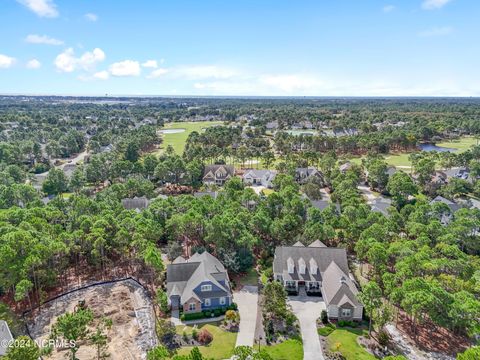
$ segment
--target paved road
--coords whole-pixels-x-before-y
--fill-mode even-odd
[[[303,360],[324,360],[321,345],[317,331],[316,320],[321,316],[321,311],[326,308],[323,299],[318,297],[311,297],[304,295],[297,296],[290,296],[288,302],[299,321],[303,343],[304,355]]]
[[[254,342],[258,308],[258,286],[244,286],[241,290],[233,294],[234,301],[238,306],[238,310],[240,314],[240,322],[238,336],[237,334],[236,346],[253,346]]]

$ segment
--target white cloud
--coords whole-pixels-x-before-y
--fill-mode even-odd
[[[191,66],[183,66],[172,69],[172,74],[177,77],[183,77],[191,80],[212,78],[215,79],[224,79],[231,78],[239,74],[237,70],[225,67],[218,66],[214,65],[195,65]]]
[[[35,59],[32,59],[27,62],[26,67],[29,69],[37,69],[41,67],[41,62],[39,60]]]
[[[26,42],[34,44],[58,45],[62,45],[64,42],[60,40],[50,37],[46,35],[29,34],[25,39]]]
[[[158,66],[158,64],[156,60],[148,60],[141,64],[141,65],[146,68],[157,68]]]
[[[441,8],[451,1],[452,0],[424,0],[422,4],[422,8],[426,10],[432,10]]]
[[[130,60],[125,60],[123,61],[114,63],[110,65],[109,70],[111,75],[119,77],[130,76],[136,76],[140,75],[141,71],[140,63],[138,61]]]
[[[157,78],[162,76],[168,73],[169,71],[168,69],[164,68],[159,68],[157,69],[152,71],[147,77],[148,78]]]
[[[98,19],[98,15],[93,13],[88,13],[84,15],[84,16],[86,20],[92,22],[96,22]]]
[[[109,73],[109,72],[105,70],[103,71],[97,72],[92,76],[96,79],[102,80],[106,80],[108,79],[110,74]]]
[[[12,57],[6,55],[0,54],[0,68],[8,68],[12,66],[16,61],[16,59]]]
[[[55,5],[52,0],[16,0],[21,4],[28,8],[36,14],[41,17],[47,17],[51,18],[56,17],[59,15]]]
[[[91,52],[86,52],[80,57],[76,59],[73,48],[68,48],[63,52],[56,57],[54,63],[58,70],[64,72],[72,72],[78,69],[82,69],[88,71],[93,70],[96,64],[105,60],[105,53],[100,48],[96,48]]]
[[[423,37],[430,37],[445,36],[450,34],[454,31],[453,27],[447,26],[443,27],[436,27],[422,31],[418,33],[418,36]]]
[[[383,8],[383,12],[385,13],[389,13],[395,10],[397,8],[393,5],[389,4],[390,5],[385,5]]]

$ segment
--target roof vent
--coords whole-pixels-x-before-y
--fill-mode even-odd
[[[346,279],[343,275],[340,280],[341,284],[346,284],[347,282],[346,283]]]

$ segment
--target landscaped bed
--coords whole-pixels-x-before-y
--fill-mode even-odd
[[[208,345],[202,346],[198,346],[203,356],[210,359],[225,359],[230,358],[233,354],[237,337],[237,333],[227,331],[221,328],[219,323],[211,323],[198,326],[196,331],[200,332],[202,329],[206,329],[213,337],[213,340]],[[194,327],[181,325],[176,327],[177,334],[181,336],[186,335],[191,336],[194,331]],[[194,346],[184,346],[176,352],[180,355],[188,355]]]

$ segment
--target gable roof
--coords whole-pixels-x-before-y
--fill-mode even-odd
[[[203,178],[225,179],[234,175],[235,171],[234,167],[230,165],[207,165],[204,169],[204,174]],[[221,173],[223,173],[224,171],[225,175]]]
[[[460,209],[460,205],[455,202],[445,198],[441,196],[437,196],[437,197],[433,199],[430,203],[430,205],[435,204],[433,203],[440,202],[446,204],[450,209],[452,213],[453,213]]]
[[[349,277],[336,263],[332,261],[323,274],[322,289],[323,287],[323,296],[327,304],[340,306],[347,302],[355,306],[361,305],[356,297],[358,290]]]
[[[277,275],[281,275],[284,281],[322,281],[322,293],[327,305],[331,304],[339,306],[345,303],[349,303],[354,306],[361,305],[356,297],[358,291],[355,285],[349,276],[349,271],[346,253],[346,250],[341,248],[330,248],[325,246],[321,241],[317,240],[307,247],[299,246],[277,247],[275,251],[275,256],[273,266],[273,272]],[[299,269],[305,263],[310,264],[305,270],[304,274],[299,274]],[[288,264],[294,265],[293,273],[288,273]],[[315,265],[319,268],[311,270],[311,264]]]
[[[228,281],[228,276],[226,270],[219,260],[206,251],[201,254],[196,253],[189,259],[178,258],[171,264],[167,265],[167,294],[169,297],[175,295],[180,296],[181,304],[192,298],[202,301],[201,298],[205,297],[222,296],[227,296],[230,292]],[[220,290],[213,290],[209,292],[196,293],[195,290],[201,283],[206,281],[213,283]]]
[[[0,356],[2,356],[6,354],[8,349],[8,345],[7,345],[13,338],[8,325],[6,321],[2,320],[0,320]]]

